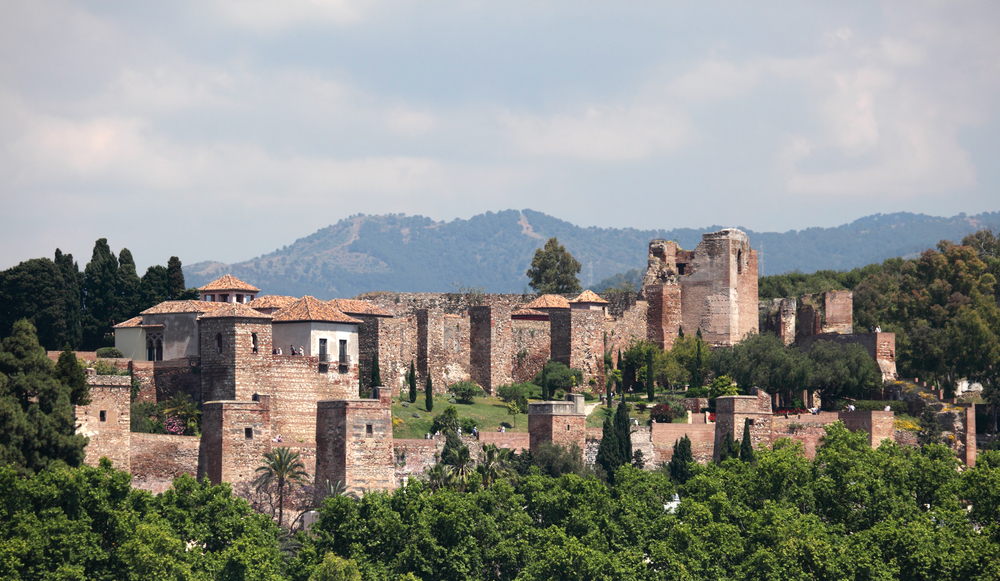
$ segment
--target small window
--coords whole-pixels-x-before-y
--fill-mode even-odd
[[[319,364],[318,367],[318,372],[322,374],[324,374],[328,373],[329,368],[328,364]]]
[[[742,250],[740,249],[737,254],[737,270],[738,274],[742,274],[743,270],[743,259]]]
[[[245,439],[249,440],[254,438],[253,437],[253,429],[250,427],[246,427],[244,431],[245,433]]]
[[[99,415],[100,422],[106,422],[107,420],[107,411],[105,410],[100,410]]]
[[[569,424],[567,424],[567,431],[571,431],[571,425]]]
[[[258,393],[254,393],[253,395],[252,393],[251,401],[257,402],[260,401]]]
[[[366,438],[373,438],[373,424],[367,424],[366,427]]]
[[[258,352],[258,337],[256,333],[252,333],[251,335],[252,343],[252,352],[255,354],[259,353]]]
[[[236,302],[239,303],[243,303],[244,301],[244,296],[241,294],[236,294]]]
[[[216,335],[216,345],[217,353],[222,353],[222,337],[221,333]]]
[[[229,302],[229,295],[227,294],[220,294],[219,297],[219,302]]]

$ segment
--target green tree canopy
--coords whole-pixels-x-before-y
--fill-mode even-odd
[[[553,237],[548,240],[543,248],[536,250],[531,265],[526,274],[529,279],[529,284],[537,293],[544,294],[577,293],[582,290],[576,275],[581,271],[582,265]]]

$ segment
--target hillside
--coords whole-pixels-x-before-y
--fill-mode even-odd
[[[456,286],[481,286],[492,292],[523,292],[528,282],[524,275],[535,249],[554,235],[584,266],[579,278],[585,287],[631,269],[644,270],[648,243],[653,238],[675,239],[683,248],[694,248],[703,233],[723,228],[717,225],[686,229],[648,230],[582,227],[529,209],[485,213],[463,221],[437,222],[423,216],[388,215],[351,217],[340,221],[275,252],[231,265],[208,261],[184,267],[187,284],[199,286],[227,272],[264,289],[267,294],[313,295],[319,298],[349,297],[368,291],[442,292],[455,290]],[[943,239],[958,241],[965,235],[984,227],[1000,228],[1000,211],[972,216],[960,215],[948,218],[906,213],[869,216],[835,228],[817,228],[781,233],[759,233],[746,229],[752,244],[763,256],[762,275],[781,273],[796,269],[807,273],[822,269],[848,269],[893,257],[916,254]]]

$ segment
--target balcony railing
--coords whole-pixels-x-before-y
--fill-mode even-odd
[[[330,354],[328,353],[319,353],[318,358],[319,358],[319,362],[328,363],[330,360]]]

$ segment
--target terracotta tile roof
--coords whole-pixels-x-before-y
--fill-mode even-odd
[[[576,298],[568,302],[575,303],[594,303],[607,304],[608,302],[592,291],[588,289],[584,291]]]
[[[355,315],[367,315],[385,317],[392,317],[392,314],[366,301],[349,299],[334,299],[328,302],[334,307],[344,313]]]
[[[262,313],[242,303],[216,303],[219,307],[200,316],[199,319],[216,318],[230,318],[234,317],[264,319],[272,319],[271,315]]]
[[[542,295],[524,307],[528,309],[569,309],[570,305],[568,300],[561,296],[549,294],[547,295]]]
[[[142,322],[142,316],[137,316],[116,325],[112,328],[127,328],[140,327]]]
[[[548,317],[548,313],[536,310],[525,308],[524,308],[513,311],[511,314],[512,317]]]
[[[140,313],[141,315],[152,314],[187,313],[203,313],[210,312],[228,303],[191,300],[183,300],[181,301],[165,301]]]
[[[229,274],[227,274],[222,277],[213,281],[198,289],[200,291],[222,291],[226,290],[239,291],[258,292],[261,290]]]
[[[310,296],[305,296],[286,307],[276,312],[273,317],[274,322],[298,322],[313,321],[358,324],[362,322],[347,315],[329,303]]]
[[[267,295],[263,296],[260,296],[246,304],[252,308],[278,308],[278,309],[286,307],[297,300],[295,297],[278,295]]]

